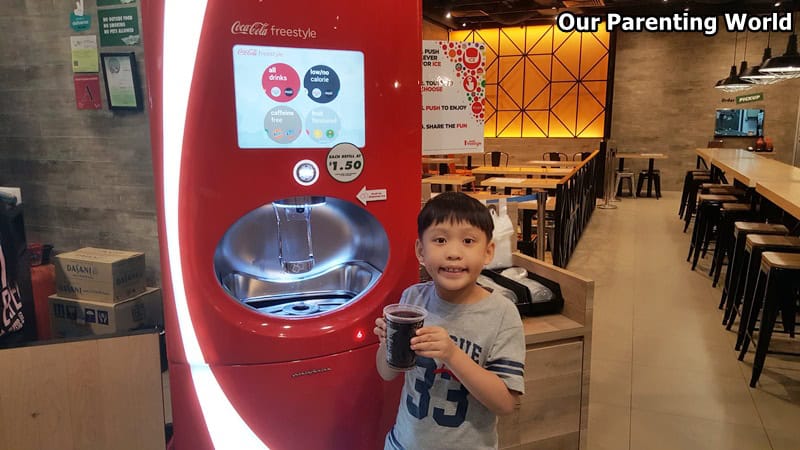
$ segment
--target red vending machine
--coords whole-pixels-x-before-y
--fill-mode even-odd
[[[384,305],[398,301],[402,290],[417,279],[417,263],[413,253],[419,197],[421,98],[420,92],[421,14],[419,3],[390,1],[346,2],[237,0],[182,1],[144,0],[142,8],[154,169],[157,199],[175,444],[176,449],[379,449],[396,413],[400,384],[382,382],[373,367],[377,341],[371,330]]]

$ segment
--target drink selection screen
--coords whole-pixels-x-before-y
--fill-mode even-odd
[[[238,145],[244,149],[285,148],[329,148],[338,143],[349,142],[360,148],[365,145],[364,68],[364,54],[357,51],[310,49],[239,45],[234,45],[233,50],[234,76]]]

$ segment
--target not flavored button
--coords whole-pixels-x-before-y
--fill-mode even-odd
[[[339,136],[341,127],[341,121],[337,113],[328,107],[318,107],[311,110],[306,118],[305,127],[307,135],[316,142],[323,144],[336,142]]]

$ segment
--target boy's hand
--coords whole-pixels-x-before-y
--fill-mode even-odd
[[[375,319],[375,327],[372,332],[379,338],[380,345],[385,346],[386,332],[386,325],[384,319],[381,317]]]
[[[458,350],[448,333],[444,328],[436,326],[427,326],[417,330],[415,337],[411,339],[411,349],[415,351],[418,355],[430,358],[434,358],[444,362],[448,362],[454,353]]]

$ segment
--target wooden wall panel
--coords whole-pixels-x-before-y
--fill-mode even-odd
[[[0,432],[3,448],[18,450],[56,449],[61,450],[138,450],[161,449],[165,447],[163,400],[161,381],[159,336],[155,333],[40,345],[0,350],[0,420]]]

